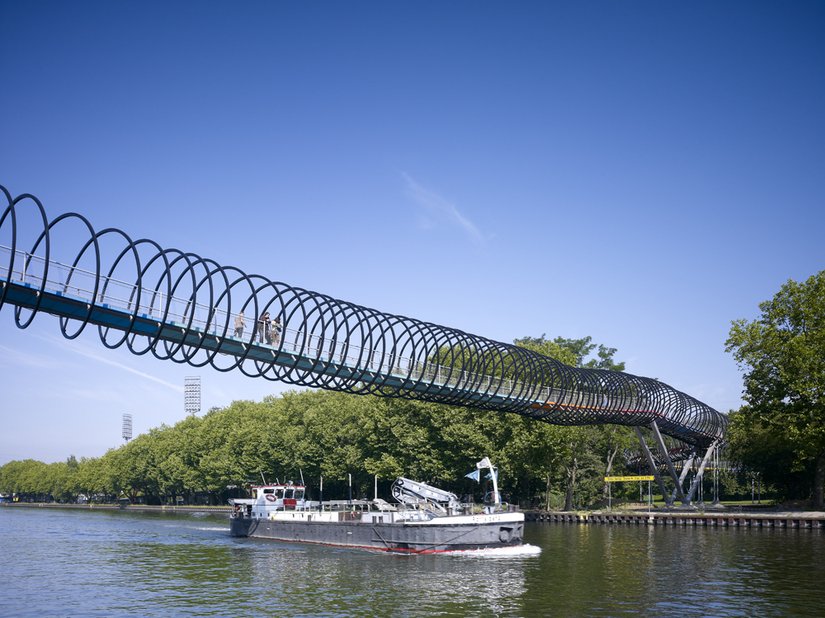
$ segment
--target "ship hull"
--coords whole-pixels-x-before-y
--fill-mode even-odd
[[[310,543],[404,553],[432,553],[505,547],[522,544],[523,533],[523,513],[473,517],[439,518],[434,522],[411,522],[381,523],[353,521],[332,522],[324,521],[278,521],[248,518],[232,518],[230,531],[233,536],[258,538],[289,542]]]

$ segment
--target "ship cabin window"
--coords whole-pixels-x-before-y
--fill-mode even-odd
[[[293,488],[286,488],[284,497],[288,499],[292,499],[293,498],[294,490]]]
[[[304,497],[304,490],[305,489],[301,488],[295,490],[295,494],[294,496],[296,500],[302,500]]]
[[[282,488],[278,488],[276,494],[277,498],[280,499],[284,498],[284,489]]]
[[[265,488],[263,491],[264,494],[270,494],[274,493],[274,489],[270,488]]]

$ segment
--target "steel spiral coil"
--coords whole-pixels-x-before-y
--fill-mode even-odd
[[[661,382],[621,372],[575,368],[529,350],[416,319],[386,313],[256,275],[177,249],[166,249],[150,239],[133,239],[120,229],[108,228],[98,231],[81,214],[67,213],[50,220],[41,202],[32,194],[13,196],[1,185],[7,204],[0,219],[0,245],[9,263],[0,262],[0,311],[9,301],[10,291],[17,280],[36,289],[36,300],[26,306],[14,305],[14,321],[19,328],[27,328],[39,311],[58,313],[61,332],[68,339],[76,338],[88,326],[96,327],[102,344],[111,349],[125,345],[133,353],[223,371],[241,370],[245,375],[303,386],[361,394],[417,399],[525,415],[545,422],[568,425],[611,423],[640,426],[656,420],[662,432],[696,446],[706,446],[725,435],[726,417],[705,404]],[[69,316],[44,308],[43,299],[74,295],[86,299],[85,310]],[[128,319],[114,325],[95,317],[104,308],[117,307]],[[137,327],[151,319],[164,327],[148,334]],[[235,332],[235,323],[243,312],[243,334]],[[180,334],[172,338],[166,325],[174,325]]]

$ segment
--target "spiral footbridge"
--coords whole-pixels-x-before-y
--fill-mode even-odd
[[[517,414],[553,424],[572,425],[611,423],[639,427],[655,424],[662,433],[702,450],[723,439],[727,417],[707,405],[659,381],[622,372],[575,368],[529,350],[420,320],[382,312],[220,264],[199,255],[159,245],[150,239],[132,239],[126,232],[113,228],[96,230],[84,216],[72,212],[49,219],[41,202],[30,193],[14,197],[0,186],[6,202],[0,221],[0,310],[10,304],[17,327],[27,328],[39,312],[58,316],[61,333],[72,340],[87,328],[95,328],[104,347],[126,347],[135,354],[151,354],[160,359],[309,387],[386,397],[401,397]]]

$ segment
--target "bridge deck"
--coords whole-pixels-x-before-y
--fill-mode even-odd
[[[94,235],[67,264],[47,257],[55,222],[83,218],[74,214],[63,215],[49,224],[39,203],[45,228],[26,252],[0,245],[0,257],[8,258],[8,269],[0,269],[0,305],[15,305],[18,326],[25,328],[38,311],[58,316],[64,336],[72,338],[88,325],[98,326],[100,337],[109,348],[125,344],[136,354],[151,350],[156,357],[202,366],[208,363],[221,370],[238,369],[249,375],[305,386],[392,397],[401,397],[515,413],[555,424],[577,425],[610,423],[637,426],[656,422],[663,433],[702,448],[721,438],[726,424],[724,417],[704,404],[660,382],[626,373],[573,368],[522,348],[485,339],[453,329],[380,312],[217,265],[192,254],[163,250],[150,241],[132,242],[124,233],[110,229]],[[103,275],[100,241],[108,233],[127,244]],[[253,330],[235,337],[233,323],[239,309],[250,309]],[[283,322],[283,331],[270,338],[262,321],[270,307]],[[11,221],[13,246],[18,235],[14,213],[21,198],[13,199],[0,220],[0,229]],[[85,270],[78,265],[91,256],[97,265]],[[132,271],[123,281],[112,273]],[[150,253],[141,257],[139,249]]]
[[[262,363],[287,366],[314,373],[320,373],[355,382],[376,383],[398,390],[438,395],[460,396],[474,403],[496,408],[507,406],[513,399],[525,404],[525,397],[520,393],[539,390],[517,383],[509,383],[509,390],[492,392],[472,388],[473,383],[493,384],[493,377],[468,375],[449,381],[440,377],[448,375],[447,368],[432,372],[434,377],[427,381],[423,375],[414,377],[405,373],[351,366],[345,362],[328,359],[322,360],[304,355],[299,346],[291,345],[285,341],[274,345],[235,337],[174,321],[165,321],[146,313],[135,314],[106,302],[92,304],[89,299],[75,296],[60,291],[36,288],[29,283],[10,282],[0,277],[0,287],[5,293],[4,301],[28,309],[41,311],[60,317],[83,321],[104,328],[110,328],[140,336]],[[529,410],[549,412],[563,408],[627,415],[628,424],[634,425],[648,423],[661,415],[652,410],[612,409],[600,406],[586,406],[576,403],[581,400],[581,395],[556,393],[558,401],[551,400],[552,389],[541,389],[545,398],[528,396],[527,406]]]

